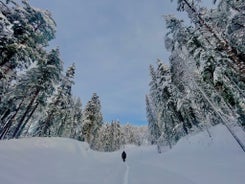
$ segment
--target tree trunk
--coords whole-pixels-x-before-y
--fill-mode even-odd
[[[29,116],[22,126],[21,127],[20,129],[17,133],[15,137],[15,138],[19,138],[19,137],[21,134],[26,125],[32,116],[33,114],[36,110],[39,104],[40,103],[36,103],[35,107],[34,107]]]
[[[0,135],[0,139],[4,139],[4,138],[6,134],[9,130],[12,125],[12,122],[15,117],[18,113],[25,99],[25,97],[24,97],[19,105],[19,106],[15,112],[15,113],[11,118],[11,119],[6,122],[2,131]]]
[[[31,108],[38,95],[40,91],[40,89],[38,89],[35,93],[27,107],[25,112],[19,122],[14,132],[13,137],[14,137],[16,136],[18,131],[19,131],[22,124],[27,115]]]

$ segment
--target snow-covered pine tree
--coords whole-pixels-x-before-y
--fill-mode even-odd
[[[187,58],[182,59],[179,55],[182,53],[187,52],[183,50],[188,41],[193,39],[193,45],[201,46],[197,39],[195,34],[190,34],[191,30],[191,26],[187,28],[183,26],[183,21],[179,20],[172,16],[166,16],[166,25],[169,30],[166,36],[165,44],[167,49],[171,52],[170,61],[172,85],[174,90],[173,91],[175,94],[174,100],[176,104],[176,108],[175,113],[180,118],[178,118],[182,124],[184,130],[186,134],[189,133],[189,130],[195,127],[198,127],[200,123],[200,118],[201,118],[198,114],[199,105],[194,103],[192,99],[196,94],[191,88],[192,88],[189,71],[195,72],[196,70],[195,63],[189,61],[193,61]],[[198,52],[204,48],[199,47],[196,49],[196,53],[192,53],[193,56]]]
[[[29,5],[28,1],[22,1],[21,5],[14,1],[12,1],[7,4],[1,1],[1,15],[4,19],[5,24],[8,24],[8,26],[3,27],[10,32],[6,37],[0,39],[1,48],[0,49],[1,54],[0,61],[0,78],[8,81],[13,78],[16,74],[16,69],[21,70],[30,66],[30,64],[38,60],[42,60],[45,54],[43,47],[47,46],[49,41],[54,38],[55,28],[56,25],[49,12],[34,8]]]
[[[158,125],[156,112],[152,103],[148,96],[146,94],[146,115],[148,123],[149,138],[149,142],[152,144],[156,144],[159,137],[160,137],[161,133]]]
[[[95,92],[92,96],[91,100],[89,101],[88,102],[83,112],[82,125],[82,136],[86,142],[90,144],[91,148],[96,145],[96,141],[98,140],[98,134],[99,130],[103,123],[103,117],[101,111],[101,104],[99,98]]]
[[[237,1],[222,0],[218,2],[217,8],[214,15],[212,13],[208,13],[209,17],[217,16],[212,20],[212,25],[218,22],[222,29],[222,34],[232,48],[236,48],[233,50],[237,50],[237,55],[245,61],[245,48],[243,43],[245,42],[245,25],[244,21],[245,17],[244,12],[245,4],[245,0]],[[240,78],[237,74],[231,70],[225,70],[222,67],[219,72],[217,72],[216,80],[216,84],[221,84],[220,91],[226,102],[227,102],[231,105],[233,109],[236,109],[236,113],[238,114],[239,118],[238,117],[239,122],[243,127],[245,126],[244,119],[245,110],[244,106],[245,102],[245,94],[244,96],[245,85],[244,80]],[[217,83],[217,78],[219,75],[219,81],[222,81]]]
[[[170,38],[168,34],[167,43],[168,41],[167,47],[172,49],[172,54],[171,58],[173,61],[180,57],[178,64],[182,61],[182,67],[184,70],[185,75],[184,80],[191,82],[187,86],[192,92],[189,97],[191,100],[195,98],[194,112],[199,112],[195,109],[205,109],[208,114],[201,111],[201,113],[194,113],[195,117],[198,119],[209,121],[214,124],[221,122],[225,124],[232,134],[236,137],[228,122],[236,122],[237,117],[233,107],[235,106],[241,109],[239,103],[235,102],[239,97],[242,97],[240,88],[243,81],[239,78],[240,74],[235,70],[229,66],[227,60],[231,60],[237,62],[232,57],[235,53],[227,54],[228,43],[226,48],[219,49],[220,40],[218,40],[217,35],[212,37],[212,31],[217,31],[214,29],[209,31],[208,27],[217,20],[213,10],[209,12],[205,10],[208,14],[203,15],[203,11],[198,15],[186,4],[187,1],[183,1],[183,7],[179,7],[185,9],[185,5],[187,5],[187,9],[190,10],[189,15],[197,27],[191,27],[185,28],[179,22],[178,26],[173,26],[177,19],[170,18],[167,23],[168,28],[170,28]],[[207,30],[200,28],[200,22],[199,22],[204,16],[206,22],[201,22],[207,24],[204,26]],[[236,91],[232,90],[236,80],[240,83],[235,87]],[[200,108],[200,104],[205,104],[206,108]],[[230,80],[229,83],[225,83],[223,79]],[[241,146],[239,139],[236,139]],[[222,35],[221,35],[220,39],[224,39]],[[236,57],[241,58],[241,55]],[[202,98],[202,103],[199,102]],[[221,30],[220,33],[225,32]],[[195,62],[192,62],[194,58]],[[242,114],[241,111],[238,112]]]
[[[3,25],[3,32],[1,32],[0,41],[0,50],[1,54],[0,59],[0,98],[1,106],[0,110],[1,116],[1,135],[1,139],[6,135],[10,128],[18,118],[20,113],[24,111],[24,107],[29,107],[30,109],[26,111],[23,115],[25,122],[21,122],[22,125],[27,124],[33,114],[42,102],[38,103],[33,102],[39,99],[39,97],[32,101],[34,108],[31,108],[32,105],[29,106],[26,98],[28,94],[22,94],[30,89],[25,88],[24,86],[20,87],[20,78],[27,81],[28,75],[31,76],[31,73],[36,66],[37,60],[39,63],[39,67],[41,62],[46,63],[45,58],[47,58],[47,52],[42,48],[48,45],[48,41],[54,38],[55,28],[55,23],[51,17],[49,12],[31,7],[27,1],[23,1],[21,5],[14,1],[0,2],[0,10],[1,20],[0,24]],[[22,75],[18,76],[20,72],[16,71],[21,71]],[[19,91],[18,94],[12,91]],[[35,76],[33,80],[36,80]],[[18,85],[18,89],[16,89]]]
[[[242,124],[244,117],[244,112],[242,107],[244,103],[244,96],[242,91],[244,90],[244,83],[243,81],[235,70],[227,65],[226,60],[230,58],[222,50],[218,49],[217,40],[212,35],[209,31],[205,31],[197,27],[195,28],[188,28],[186,32],[189,36],[185,36],[188,38],[186,44],[181,44],[187,46],[188,53],[183,54],[185,55],[194,59],[196,63],[197,67],[196,71],[201,74],[202,78],[199,83],[208,95],[209,92],[210,97],[218,99],[218,98],[222,98],[223,104],[223,110],[227,111],[223,114],[229,114],[236,119],[236,113],[240,118],[237,120]],[[231,10],[226,10],[232,7],[229,5],[223,6],[220,7],[226,7],[225,9],[219,8],[218,9],[206,10],[202,12],[202,15],[208,25],[218,32],[220,32],[222,37],[226,37],[226,30],[232,16]],[[234,42],[240,43],[243,39],[233,39]],[[242,36],[241,29],[240,31],[240,36]],[[234,10],[235,5],[232,5]],[[225,39],[229,40],[228,37]],[[242,54],[240,51],[240,55]]]
[[[159,64],[156,70],[151,69],[151,76],[153,76],[150,85],[150,93],[156,112],[158,120],[158,124],[162,133],[158,141],[167,141],[170,146],[179,139],[179,137],[184,135],[194,128],[201,129],[219,123],[224,123],[228,128],[232,134],[236,137],[228,125],[228,122],[236,122],[239,117],[243,119],[243,114],[244,100],[243,93],[244,89],[243,80],[236,69],[229,67],[231,62],[235,62],[241,72],[241,69],[238,60],[242,58],[241,50],[235,57],[235,54],[240,48],[235,49],[231,52],[227,52],[233,47],[227,41],[226,33],[227,26],[219,20],[217,15],[222,15],[222,11],[210,10],[203,8],[196,9],[196,1],[191,2],[183,0],[178,2],[178,9],[187,11],[188,15],[194,23],[195,27],[191,26],[187,27],[183,25],[183,21],[177,19],[172,16],[166,16],[166,24],[169,31],[166,36],[165,41],[166,48],[171,52],[170,61],[170,70],[168,75]],[[231,22],[229,16],[221,16],[227,18],[226,23]],[[243,38],[233,39],[240,43]],[[239,30],[239,37],[244,31]],[[171,76],[169,80],[166,80],[166,76]],[[238,22],[240,28],[244,27]],[[220,27],[216,25],[222,24]],[[215,34],[219,32],[223,34]],[[168,81],[167,83],[161,81]]]
[[[139,146],[145,144],[149,142],[149,136],[148,127],[146,126],[134,126],[128,123],[125,125],[121,125],[121,130],[123,138],[122,141],[122,145],[132,144],[135,145]]]
[[[5,48],[9,43],[13,37],[13,32],[12,25],[9,21],[7,17],[5,15],[11,10],[2,2],[0,2],[0,45],[1,45],[0,50],[1,54],[0,57],[0,62],[1,64],[5,53],[3,52]],[[9,81],[13,80],[13,79],[15,75],[11,72],[7,75],[4,68],[2,67],[0,67],[0,102],[2,101],[1,99],[8,90],[8,88],[10,85]]]
[[[98,133],[98,138],[94,146],[93,145],[93,149],[101,151],[110,152],[115,151],[120,149],[123,143],[123,137],[120,124],[118,121],[112,121],[112,123],[107,123],[103,124]]]
[[[115,151],[120,149],[123,141],[123,137],[122,135],[120,123],[118,121],[114,121],[111,123],[111,127],[112,141],[112,150]]]
[[[152,112],[154,112],[154,114],[151,114],[155,117],[155,121],[149,122],[148,127],[150,136],[157,140],[160,136],[161,134],[159,118],[159,110],[161,106],[161,92],[159,86],[159,80],[156,72],[153,65],[150,65],[149,70],[150,68],[150,72],[151,80],[149,84],[150,88],[149,98],[151,99],[151,106],[147,106],[147,107],[152,109]],[[147,112],[148,114],[148,111]]]
[[[70,137],[78,140],[81,140],[81,137],[80,136],[82,132],[82,103],[80,98],[79,97],[72,100],[74,101],[74,105],[72,109],[72,118],[73,116],[72,123],[71,132]]]
[[[11,102],[15,104],[15,110],[13,110],[11,115],[5,118],[4,123],[4,127],[1,132],[1,138],[5,138],[4,137],[8,131],[10,134],[10,139],[13,135],[13,137],[18,138],[33,114],[39,106],[45,106],[48,98],[52,95],[55,89],[55,85],[59,82],[61,75],[62,67],[62,63],[60,59],[58,50],[53,50],[48,53],[46,57],[38,61],[35,66],[31,68],[19,78],[15,86],[13,86],[12,94],[8,97],[6,97],[6,100],[9,101],[11,97],[14,98]],[[10,131],[10,127],[12,128]],[[8,107],[5,108],[8,109]]]
[[[125,144],[135,144],[137,142],[136,137],[135,135],[133,126],[127,123],[123,128],[123,134],[125,137]]]
[[[37,130],[39,136],[61,136],[70,137],[69,131],[71,133],[72,128],[67,126],[71,126],[72,122],[72,108],[74,104],[71,94],[71,88],[74,83],[73,81],[75,72],[75,66],[74,64],[68,68],[66,74],[61,79],[57,88],[57,90],[52,97],[47,109],[46,115],[41,118],[38,126],[35,133],[33,134],[37,134]]]
[[[229,66],[234,68],[237,72],[238,75],[245,80],[245,64],[244,60],[245,56],[245,53],[241,52],[240,48],[236,47],[235,47],[230,43],[226,37],[222,35],[222,32],[218,32],[216,29],[209,24],[211,23],[206,21],[210,19],[204,19],[203,14],[205,14],[205,8],[198,8],[199,2],[198,0],[182,0],[178,1],[178,8],[176,8],[180,11],[186,11],[191,20],[196,26],[196,28],[201,30],[202,32],[207,34],[203,34],[207,39],[211,37],[212,39],[211,45],[212,43],[216,48],[216,49],[220,51],[227,56],[227,60],[224,61],[229,65]],[[241,7],[244,3],[244,0],[242,0],[243,2],[235,3],[231,3],[227,0],[228,1],[221,1],[221,3],[227,3],[228,7],[230,6],[233,10],[237,9],[234,7]],[[241,15],[236,18],[240,17],[242,19]]]
[[[76,128],[74,124],[74,116],[73,111],[74,103],[71,92],[72,85],[74,84],[75,66],[74,62],[73,65],[68,68],[65,76],[62,82],[61,88],[63,89],[62,102],[63,100],[62,109],[60,109],[61,117],[63,117],[59,123],[57,132],[58,136],[65,137],[71,137],[72,132],[73,131],[71,130]]]
[[[59,51],[57,50],[52,50],[47,56],[47,60],[43,61],[37,63],[37,67],[35,67],[29,70],[32,76],[28,76],[29,72],[27,72],[27,76],[29,80],[35,80],[28,83],[26,83],[26,84],[30,91],[32,91],[34,95],[31,95],[31,99],[22,117],[19,121],[17,125],[16,129],[13,135],[16,138],[18,138],[28,121],[27,120],[24,124],[23,121],[29,113],[30,117],[33,113],[31,109],[34,103],[37,104],[32,108],[36,110],[36,105],[40,104],[41,105],[45,106],[47,103],[47,99],[52,95],[55,90],[55,86],[59,83],[61,76],[61,72],[63,69],[63,64],[59,57]]]
[[[112,144],[113,138],[111,134],[111,124],[109,123],[104,123],[101,127],[98,134],[99,134],[99,137],[95,147],[96,147],[96,150],[100,151],[111,152],[112,150]]]
[[[169,146],[171,148],[173,144],[175,144],[183,134],[184,130],[181,126],[183,122],[182,117],[178,111],[177,110],[177,98],[178,92],[177,94],[176,88],[173,82],[172,76],[173,74],[169,67],[162,63],[163,62],[158,61],[158,65],[157,70],[159,81],[159,88],[161,92],[161,101],[160,105],[158,119],[159,117],[159,123],[160,129],[162,132],[161,136],[158,141],[158,146],[163,146],[166,142]]]
[[[72,80],[70,80],[74,74],[74,66],[70,67],[65,76],[61,76],[62,68],[62,64],[57,50],[53,50],[49,52],[44,48],[48,46],[49,41],[54,38],[56,24],[52,18],[50,12],[46,11],[31,6],[27,0],[19,1],[11,0],[6,2],[0,1],[0,50],[1,54],[0,59],[0,134],[0,139],[24,136],[29,136],[44,135],[43,131],[47,134],[51,133],[49,122],[44,126],[47,119],[54,120],[57,125],[54,133],[54,128],[52,134],[69,137],[76,137],[78,140],[81,130],[81,104],[78,100],[74,101],[71,95],[71,86]],[[57,111],[58,106],[55,106],[55,98],[62,90],[69,94],[69,101],[67,95],[61,96],[64,108]],[[57,91],[52,98],[51,97],[54,91]],[[57,103],[61,103],[56,97]],[[49,131],[44,131],[48,127]],[[51,118],[55,115],[56,119]],[[52,111],[50,109],[53,104]]]

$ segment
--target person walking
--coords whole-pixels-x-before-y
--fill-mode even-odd
[[[121,156],[123,160],[124,163],[126,160],[127,155],[125,151],[123,151],[121,155]]]

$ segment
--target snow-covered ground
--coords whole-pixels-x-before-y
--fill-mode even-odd
[[[156,147],[150,146],[139,147],[131,146],[126,146],[125,150],[128,156],[127,160],[124,164],[120,157],[122,150],[111,153],[103,153],[90,150],[87,144],[79,142],[74,140],[61,138],[33,138],[16,140],[0,141],[0,183],[3,184],[156,184],[235,184],[245,184],[245,154],[238,146],[223,126],[219,125],[211,129],[212,139],[207,136],[209,135],[205,132],[192,136],[183,138],[172,150],[167,150],[161,154],[157,154]]]

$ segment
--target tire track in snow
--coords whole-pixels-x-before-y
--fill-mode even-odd
[[[128,165],[126,161],[125,165],[126,163],[126,169],[124,177],[123,184],[128,184],[128,176],[130,167]]]

